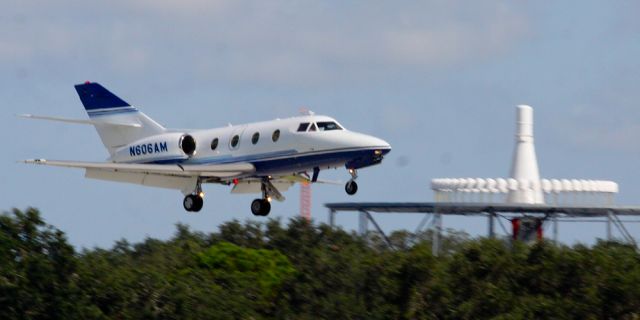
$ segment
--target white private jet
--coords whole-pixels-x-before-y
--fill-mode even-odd
[[[358,169],[380,163],[391,148],[388,143],[375,137],[346,130],[335,120],[329,117],[310,114],[297,117],[204,130],[174,130],[165,128],[97,83],[86,82],[74,86],[89,116],[89,121],[46,116],[22,115],[22,117],[93,125],[110,155],[107,162],[56,161],[42,159],[26,160],[25,163],[85,169],[85,177],[89,178],[181,190],[185,196],[183,204],[186,211],[199,212],[203,205],[202,183],[215,183],[233,186],[232,193],[261,193],[262,197],[251,202],[251,210],[254,215],[265,216],[270,212],[272,198],[283,202],[282,193],[295,183],[317,183],[320,170],[345,166],[352,178],[345,184],[345,191],[350,195],[356,194],[358,188],[356,182]]]

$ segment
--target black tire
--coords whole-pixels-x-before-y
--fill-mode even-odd
[[[271,207],[270,202],[265,199],[254,199],[251,205],[251,210],[254,216],[266,216],[269,214]]]
[[[197,195],[194,196],[195,201],[195,205],[192,210],[192,212],[198,212],[202,209],[204,202],[203,198]]]
[[[271,207],[271,206],[270,202],[265,199],[266,200],[262,200],[263,202],[263,209],[261,213],[261,216],[266,216],[270,213]]]
[[[255,199],[251,204],[251,210],[254,216],[260,216],[262,211],[262,199]]]
[[[195,197],[192,195],[186,195],[183,201],[183,206],[186,211],[191,212],[192,212],[196,204],[195,201],[196,203]]]
[[[354,181],[348,181],[345,186],[345,190],[348,195],[352,195],[356,194],[358,190],[358,186],[356,182]]]

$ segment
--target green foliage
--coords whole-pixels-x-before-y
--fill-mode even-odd
[[[36,209],[30,208],[24,212],[15,209],[10,213],[6,213],[0,216],[0,319],[13,319],[17,318],[38,319],[83,318],[90,317],[98,311],[94,307],[85,303],[85,298],[77,279],[77,261],[73,248],[68,244],[64,233],[44,223]]]
[[[388,236],[395,249],[388,248],[383,238],[374,233],[363,237],[324,225],[313,225],[302,219],[293,219],[285,226],[275,219],[265,223],[231,221],[221,226],[218,232],[208,234],[193,232],[183,225],[177,225],[175,235],[169,240],[148,239],[133,245],[122,239],[109,249],[98,248],[76,252],[68,243],[64,233],[45,223],[36,209],[0,214],[0,319],[338,319],[637,319],[640,315],[640,254],[631,246],[614,242],[599,242],[591,247],[579,245],[571,247],[539,243],[533,246],[490,239],[470,239],[468,235],[450,230],[441,241],[445,247],[444,253],[437,257],[431,254],[430,231],[414,235],[403,230]]]
[[[219,282],[225,283],[229,286],[245,288],[256,288],[257,290],[251,294],[262,299],[266,303],[277,295],[278,291],[286,280],[290,279],[295,272],[295,270],[287,258],[282,254],[275,250],[243,248],[227,242],[221,242],[214,245],[197,255],[199,264],[202,267],[211,270],[214,278]]]

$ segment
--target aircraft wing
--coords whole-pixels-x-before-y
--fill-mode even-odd
[[[157,164],[110,163],[108,162],[93,162],[65,161],[38,159],[24,160],[25,163],[32,164],[86,169],[88,174],[91,171],[103,171],[117,173],[124,173],[154,175],[167,176],[192,177],[203,177],[230,178],[255,172],[255,167],[249,163],[220,164],[200,165],[191,165],[169,164],[165,165]]]
[[[312,182],[310,177],[303,175],[299,174],[297,175],[290,175],[279,177],[278,181],[279,180],[290,182],[299,183],[317,183],[322,184],[343,185],[344,183],[345,182],[330,180],[318,179],[314,182]]]
[[[343,183],[338,181],[318,180],[315,182],[311,182],[311,178],[303,174],[296,174],[292,175],[289,175],[274,177],[269,182],[268,188],[270,188],[270,193],[274,195],[277,200],[284,201],[284,196],[280,193],[286,191],[296,183],[306,184],[309,183],[313,183],[336,184],[340,185]],[[231,192],[234,193],[242,193],[246,194],[253,193],[262,193],[262,188],[261,179],[253,177],[240,179],[234,186]]]

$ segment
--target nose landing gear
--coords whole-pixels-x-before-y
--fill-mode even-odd
[[[353,195],[357,193],[358,187],[357,183],[354,181],[348,181],[345,186],[345,190],[348,195]]]
[[[354,181],[358,178],[356,169],[350,169],[348,170],[352,177],[346,184],[345,186],[345,190],[348,195],[353,195],[357,193],[358,187],[357,183]]]

